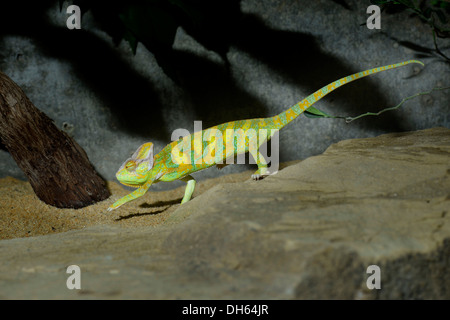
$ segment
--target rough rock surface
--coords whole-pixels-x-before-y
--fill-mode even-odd
[[[113,299],[126,298],[163,299],[193,298],[232,299],[292,299],[301,298],[362,299],[425,298],[450,299],[450,130],[445,127],[413,132],[388,134],[373,138],[345,140],[331,146],[321,155],[310,158],[281,170],[278,174],[257,182],[249,180],[239,183],[218,184],[183,206],[174,205],[164,222],[153,226],[133,227],[120,225],[117,220],[118,211],[110,217],[110,221],[63,233],[0,241],[0,298],[98,298]],[[81,269],[81,290],[69,290],[66,286],[68,265],[78,265]],[[366,284],[369,275],[366,270],[369,265],[378,265],[381,271],[381,289],[368,290]]]

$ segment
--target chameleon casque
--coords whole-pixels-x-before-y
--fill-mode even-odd
[[[153,156],[153,142],[142,144],[133,155],[124,162],[116,174],[117,179],[124,185],[139,188],[133,192],[118,200],[108,208],[109,212],[126,203],[144,195],[152,184],[162,181],[166,182],[180,180],[187,182],[184,196],[181,203],[189,201],[194,190],[196,181],[190,174],[207,168],[216,165],[220,168],[226,160],[249,152],[256,161],[258,168],[252,178],[257,180],[269,175],[268,164],[260,152],[261,145],[269,140],[277,130],[281,129],[322,98],[329,93],[343,85],[366,76],[412,63],[425,64],[416,60],[409,60],[404,62],[371,69],[342,78],[325,86],[283,112],[273,117],[233,121],[218,125],[189,135],[172,142],[162,149],[157,155]],[[251,132],[241,140],[225,135],[231,130],[240,130],[245,133]],[[226,137],[221,141],[216,137],[206,142],[201,136],[211,135],[211,132],[220,133],[218,137]],[[173,156],[179,156],[180,146],[185,142],[189,152],[185,152],[182,157],[178,158],[174,161]],[[263,139],[258,139],[257,133],[262,129],[272,132]],[[208,148],[211,156],[204,158],[202,157]],[[256,148],[249,148],[249,144],[254,146],[256,142]],[[215,148],[210,148],[213,143]]]

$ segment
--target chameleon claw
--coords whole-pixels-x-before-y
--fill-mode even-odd
[[[110,212],[116,209],[121,206],[121,204],[117,204],[117,202],[116,202],[107,208],[107,212]]]
[[[268,173],[266,174],[253,174],[252,173],[251,178],[256,181],[264,179],[267,176],[271,174]]]
[[[268,167],[260,167],[255,173],[251,175],[251,178],[256,181],[257,180],[261,180],[265,178],[267,176],[271,175],[271,172],[266,168]]]

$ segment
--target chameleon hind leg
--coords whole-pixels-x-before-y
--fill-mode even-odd
[[[181,204],[182,204],[189,201],[190,200],[195,188],[196,182],[194,178],[192,176],[188,175],[179,180],[183,181],[187,182],[187,183],[184,196],[181,202]]]
[[[255,151],[249,150],[250,154],[252,155],[256,162],[258,166],[258,168],[255,173],[250,176],[254,180],[260,180],[269,175],[270,175],[270,173],[268,169],[268,165],[266,160],[263,155],[258,151],[260,150]]]

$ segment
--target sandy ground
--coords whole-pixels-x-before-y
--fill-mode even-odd
[[[184,186],[169,191],[147,192],[144,196],[121,207],[111,212],[107,212],[107,208],[115,201],[130,192],[115,182],[106,182],[112,195],[109,199],[82,209],[61,209],[47,205],[37,198],[28,182],[7,177],[0,180],[0,239],[8,239],[22,237],[29,237],[73,230],[99,224],[112,224],[127,227],[155,226],[164,222],[179,205],[184,193]],[[219,183],[228,183],[248,180],[253,171],[246,171],[241,173],[225,175],[217,178],[197,182],[196,189],[192,197],[198,196]],[[284,164],[283,167],[292,163]]]

